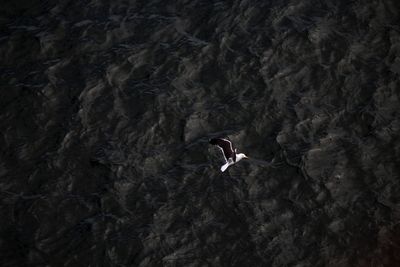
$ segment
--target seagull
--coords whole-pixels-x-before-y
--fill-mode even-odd
[[[210,145],[215,145],[219,147],[223,153],[224,158],[226,163],[222,166],[221,167],[221,171],[223,172],[230,166],[238,162],[243,159],[248,159],[248,157],[243,153],[237,153],[237,149],[233,149],[232,142],[226,139],[222,138],[213,138],[209,140]]]

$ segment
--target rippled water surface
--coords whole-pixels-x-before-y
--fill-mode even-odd
[[[338,266],[399,266],[400,227],[399,142],[400,7],[397,1],[126,1],[7,1],[0,10],[0,82],[2,86],[0,101],[1,158],[0,163],[0,261],[2,266]],[[254,160],[240,162],[223,173],[219,170],[223,160],[219,150],[209,145],[208,140],[214,137],[226,137]]]

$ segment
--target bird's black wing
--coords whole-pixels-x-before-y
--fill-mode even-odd
[[[233,158],[234,162],[235,161],[235,157],[236,155],[232,146],[232,144],[229,140],[221,138],[214,138],[210,140],[209,143],[213,145],[217,145],[222,151],[225,159],[227,162],[229,158]]]

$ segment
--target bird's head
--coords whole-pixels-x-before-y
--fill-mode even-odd
[[[241,153],[237,155],[242,159],[249,159],[249,157],[247,157],[244,153]]]

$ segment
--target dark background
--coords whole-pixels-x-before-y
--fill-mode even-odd
[[[7,1],[0,7],[0,146],[0,266],[387,266],[400,266],[399,106],[400,34],[398,1],[155,1],[93,1]],[[233,140],[239,150],[256,159],[277,162],[273,167],[243,161],[221,174],[222,157],[218,149],[208,146],[208,138],[224,136]]]

